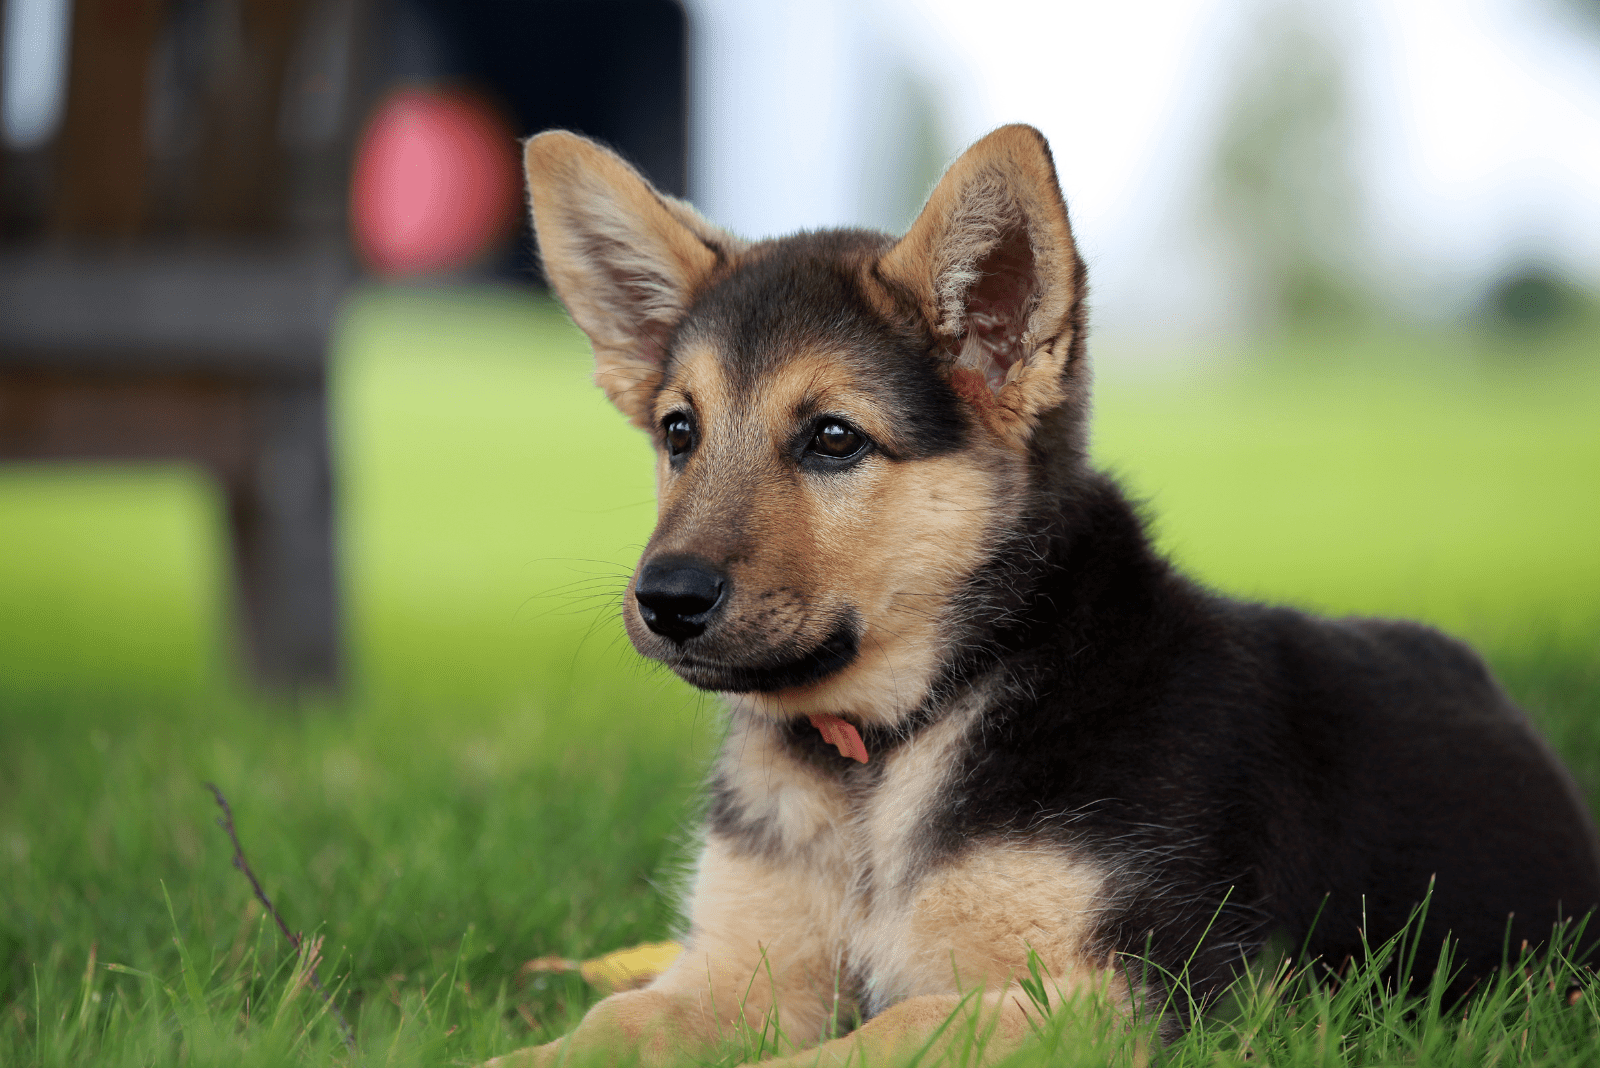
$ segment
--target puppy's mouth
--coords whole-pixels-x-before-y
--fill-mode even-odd
[[[859,652],[859,638],[852,618],[843,618],[822,642],[800,654],[786,657],[780,653],[770,659],[743,661],[734,658],[702,653],[688,646],[660,658],[687,682],[701,689],[720,692],[769,693],[813,684],[845,669],[854,662]]]

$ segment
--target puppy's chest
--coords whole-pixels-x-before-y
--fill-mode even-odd
[[[738,756],[724,763],[722,797],[713,805],[713,828],[778,859],[795,877],[840,884],[829,897],[843,893],[854,907],[869,902],[888,889],[906,886],[929,854],[933,829],[952,801],[948,781],[953,762],[959,757],[947,737],[919,738],[886,754],[876,754],[876,766],[862,767],[842,762],[837,769],[795,756],[779,744],[763,745],[747,738],[729,749]]]
[[[955,800],[954,777],[975,712],[942,720],[888,753],[872,754],[877,765],[832,767],[797,758],[774,739],[771,749],[750,738],[728,752],[742,755],[736,764],[724,764],[729,806],[742,818],[728,821],[723,832],[743,833],[789,872],[796,891],[811,900],[839,903],[825,936],[871,998],[872,990],[906,988],[904,965],[909,956],[948,956],[913,924],[920,897],[942,882],[936,832]]]
[[[952,851],[938,833],[965,787],[961,772],[975,711],[937,723],[891,753],[874,755],[882,764],[828,775],[773,748],[758,763],[747,760],[761,748],[753,743],[744,748],[746,775],[729,766],[730,801],[743,813],[745,828],[760,828],[762,850],[786,872],[797,895],[838,904],[817,931],[858,988],[868,1016],[906,997],[1004,981],[1024,967],[1033,951],[1059,976],[1085,961],[1098,915],[1111,900],[1104,866],[1058,842],[1008,836],[964,842]]]
[[[797,892],[810,900],[837,902],[837,909],[825,919],[826,931],[819,931],[871,1002],[873,990],[904,987],[899,965],[905,959],[916,900],[936,863],[933,834],[950,802],[948,755],[902,749],[885,758],[879,769],[849,769],[845,775],[775,785],[766,796],[749,798],[749,811],[764,811],[764,824]]]
[[[940,858],[935,853],[934,831],[952,800],[948,774],[950,753],[910,753],[890,763],[878,788],[860,800],[857,814],[841,844],[845,852],[846,907],[837,932],[843,955],[861,989],[864,1011],[871,1016],[894,1001],[922,990],[919,962],[940,955],[947,932],[929,930],[917,923],[919,908],[930,887],[942,883]]]

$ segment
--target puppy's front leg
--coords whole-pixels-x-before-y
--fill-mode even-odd
[[[490,1061],[497,1068],[542,1068],[568,1056],[587,1062],[604,1050],[647,1065],[666,1064],[681,1056],[707,1052],[745,1026],[768,1037],[767,1048],[780,1037],[789,1047],[814,1045],[835,1015],[835,982],[839,966],[845,889],[837,872],[825,876],[800,863],[748,854],[713,835],[703,853],[690,907],[691,929],[685,953],[646,989],[613,995],[596,1004],[571,1034],[560,1040]]]
[[[974,1050],[981,1050],[980,1063],[993,1063],[1016,1051],[1033,1031],[1021,993],[1012,987],[1004,993],[987,995],[931,994],[912,997],[892,1006],[848,1035],[822,1043],[814,1049],[763,1063],[762,1068],[835,1068],[846,1065],[865,1068],[898,1061],[927,1050],[927,1063],[938,1063],[951,1049],[962,1049],[970,1042]]]
[[[545,1068],[566,1058],[589,1064],[601,1051],[635,1051],[635,1055],[627,1058],[648,1066],[668,1063],[677,1052],[697,1048],[696,1033],[703,1030],[703,1022],[693,1020],[682,1001],[654,987],[611,995],[593,1006],[573,1032],[557,1041],[519,1051],[487,1061],[481,1068]]]
[[[896,1003],[848,1035],[821,1044],[818,1048],[763,1063],[762,1068],[867,1068],[906,1061],[914,1056],[921,1063],[992,1064],[1016,1052],[1052,1014],[1071,1010],[1075,1020],[1082,1009],[1107,1010],[1127,1019],[1130,1005],[1125,978],[1112,969],[1087,965],[1061,971],[1061,980],[1050,979],[1046,988],[1048,1004],[1040,1007],[1013,979],[1018,972],[984,975],[985,986],[963,993],[956,990],[912,996]],[[1135,1035],[1135,1063],[1147,1063]],[[1098,1019],[1093,1011],[1082,1018],[1091,1022]]]

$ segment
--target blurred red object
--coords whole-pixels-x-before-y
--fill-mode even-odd
[[[369,268],[380,274],[394,276],[443,271],[462,266],[484,254],[510,228],[517,203],[517,165],[515,136],[493,107],[480,97],[468,91],[412,88],[394,91],[376,108],[357,145],[351,192],[351,222],[356,248]]]

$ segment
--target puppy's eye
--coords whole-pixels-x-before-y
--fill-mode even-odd
[[[861,452],[867,443],[865,437],[842,421],[829,419],[819,425],[810,443],[809,451],[822,456],[838,459],[850,458]]]
[[[695,441],[694,427],[688,416],[682,413],[675,413],[666,417],[663,423],[663,435],[670,457],[681,457],[693,448]]]

